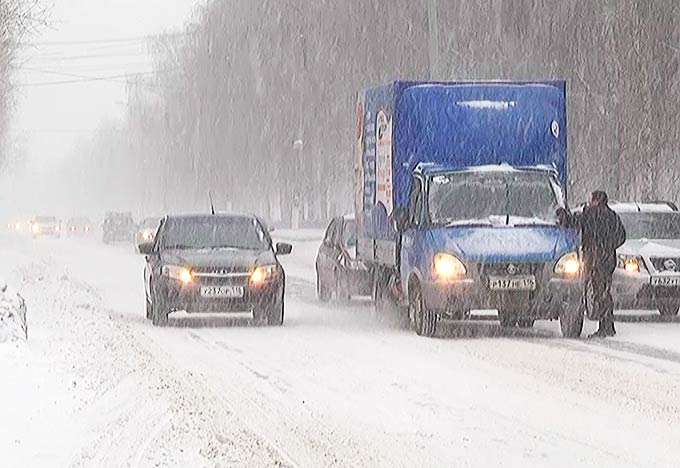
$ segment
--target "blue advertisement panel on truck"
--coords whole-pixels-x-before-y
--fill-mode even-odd
[[[357,107],[356,177],[355,197],[359,258],[371,266],[374,273],[374,298],[378,307],[391,300],[405,307],[419,335],[434,336],[439,318],[465,320],[473,309],[497,309],[500,322],[505,327],[532,327],[536,319],[559,319],[564,336],[580,336],[583,324],[581,267],[578,232],[558,226],[556,210],[565,207],[568,175],[566,104],[565,82],[521,82],[432,83],[399,81],[359,93]]]

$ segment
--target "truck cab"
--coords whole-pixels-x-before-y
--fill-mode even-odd
[[[514,168],[508,165],[472,167],[461,170],[438,165],[420,165],[414,170],[408,204],[400,220],[399,281],[408,305],[409,316],[419,334],[433,335],[440,317],[459,320],[470,319],[470,311],[477,309],[497,309],[501,325],[505,327],[531,327],[536,319],[560,319],[564,335],[579,336],[583,323],[578,317],[582,293],[578,233],[558,226],[556,212],[558,208],[565,208],[563,192],[554,171],[538,168]]]
[[[434,336],[439,319],[468,320],[475,309],[496,309],[502,327],[531,327],[536,319],[559,319],[563,336],[580,337],[584,316],[579,233],[558,223],[556,210],[567,207],[568,168],[565,82],[547,82],[397,82],[360,92],[357,105],[356,184],[355,202],[359,259],[368,265],[374,274],[373,294],[377,309],[390,302],[402,306],[419,335]]]

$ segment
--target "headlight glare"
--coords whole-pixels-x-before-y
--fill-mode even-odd
[[[165,265],[162,271],[164,275],[172,279],[178,280],[184,284],[189,284],[193,282],[193,273],[189,268],[171,265]]]
[[[568,276],[574,276],[580,273],[582,266],[581,261],[577,252],[571,252],[562,256],[558,261],[555,266],[554,271],[556,274]]]
[[[617,259],[617,267],[624,270],[626,273],[635,274],[639,273],[644,267],[644,265],[641,258],[636,256],[619,255]]]
[[[259,286],[271,280],[271,278],[275,276],[277,272],[277,268],[276,265],[257,266],[251,273],[249,281],[251,286]]]
[[[445,253],[437,253],[434,258],[434,275],[437,280],[446,282],[454,280],[466,275],[467,271],[465,266],[456,256]]]

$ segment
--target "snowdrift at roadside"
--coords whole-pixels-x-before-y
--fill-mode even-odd
[[[26,340],[28,336],[25,301],[18,293],[9,288],[3,280],[0,280],[0,343],[11,341]]]

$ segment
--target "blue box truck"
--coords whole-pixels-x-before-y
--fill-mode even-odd
[[[568,177],[566,87],[563,81],[539,82],[396,82],[360,92],[357,101],[356,177],[355,207],[357,224],[357,256],[373,270],[373,294],[377,309],[391,302],[405,309],[418,335],[434,336],[439,319],[466,320],[475,309],[496,309],[502,327],[531,327],[537,319],[559,320],[564,337],[579,337],[583,326],[583,287],[579,232],[558,225],[556,210],[566,206]]]

